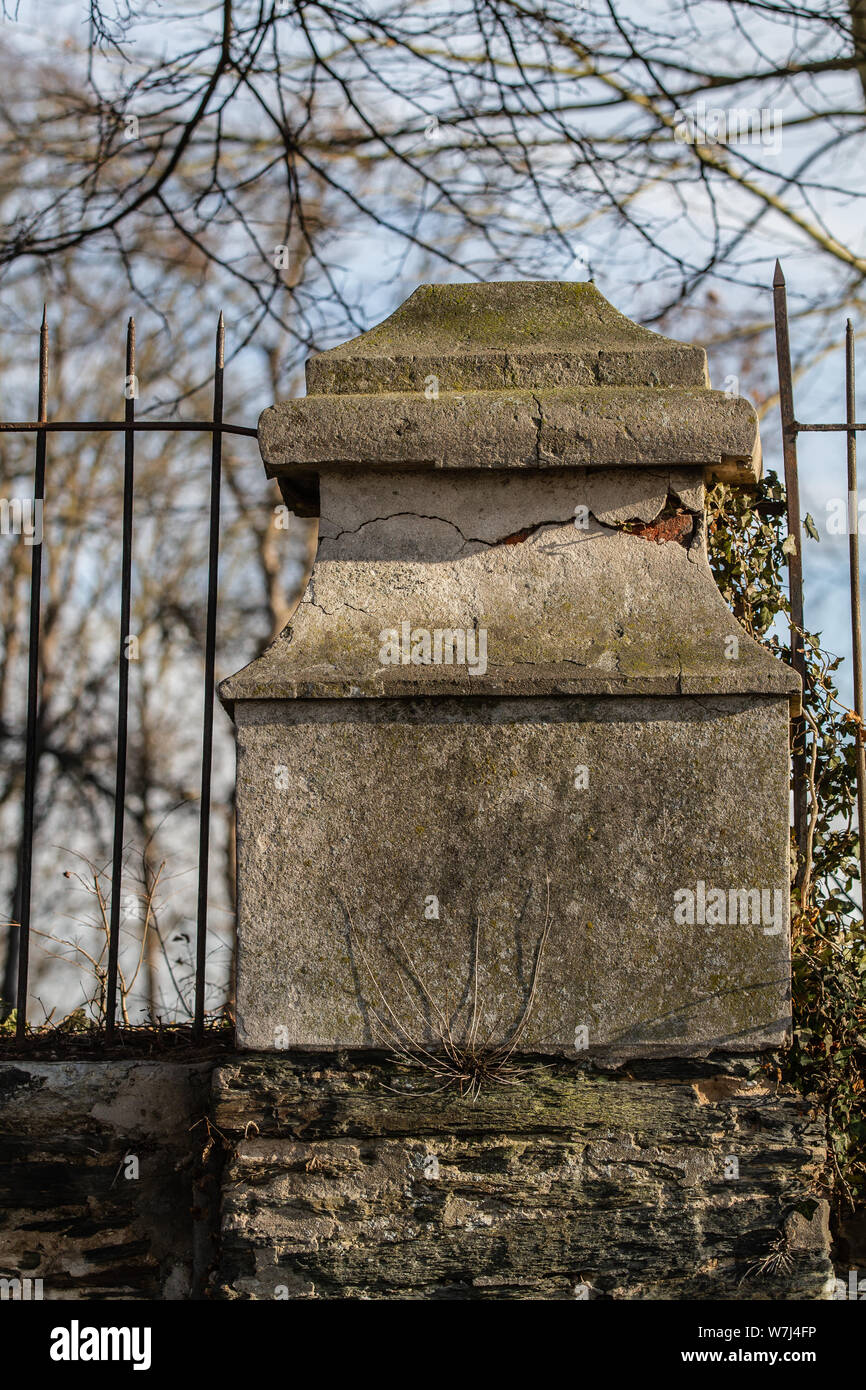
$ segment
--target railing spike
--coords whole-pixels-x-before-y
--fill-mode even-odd
[[[849,569],[854,709],[862,728],[864,713],[862,636],[860,584],[859,509],[856,446],[856,433],[852,427],[847,434],[847,469],[849,536]],[[866,751],[858,732],[855,749],[857,792],[861,903],[866,904],[866,816]],[[853,325],[850,317],[846,324],[845,359],[845,373],[844,377],[847,421],[853,426],[856,412],[855,385],[855,346]]]
[[[113,848],[112,854],[108,957],[105,984],[105,1028],[109,1038],[115,1033],[118,989],[126,782],[128,747],[128,701],[130,652],[128,642],[130,638],[134,493],[134,432],[130,427],[125,434],[123,495],[118,697]],[[134,425],[137,388],[135,377],[135,319],[130,315],[127,327],[126,350],[125,425]]]
[[[779,402],[782,436],[788,536],[794,547],[787,555],[789,585],[791,664],[801,680],[802,698],[805,703],[807,695],[807,669],[803,633],[804,629],[801,528],[797,450],[797,425],[794,405],[786,288],[781,266],[777,259],[773,285],[774,319],[779,389]],[[807,790],[805,748],[806,724],[801,712],[792,720],[794,828],[798,855],[797,883],[801,883],[806,854],[807,820]]]
[[[213,424],[212,441],[207,604],[205,654],[202,760],[199,839],[199,872],[196,941],[196,974],[193,1033],[196,1040],[204,1037],[205,1015],[208,888],[215,668],[216,622],[217,618],[223,414],[224,318],[220,312],[217,326],[212,417]]]
[[[16,1036],[20,1039],[26,1035],[32,883],[32,863],[35,816],[35,801],[39,759],[37,746],[39,714],[39,654],[42,564],[41,511],[44,502],[47,442],[46,431],[37,433],[34,484],[34,513],[40,508],[40,532],[38,542],[32,547],[30,595],[24,801],[19,864],[19,881],[14,913],[18,922],[18,974],[16,990]],[[46,307],[44,303],[40,335],[38,379],[38,414],[40,423],[47,420],[48,342]]]

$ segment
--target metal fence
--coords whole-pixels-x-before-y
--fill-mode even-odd
[[[866,748],[862,737],[863,693],[856,433],[866,429],[866,423],[856,423],[854,330],[850,318],[846,324],[844,364],[846,415],[845,423],[802,423],[795,414],[786,285],[781,265],[777,259],[773,282],[774,311],[788,532],[794,543],[789,556],[790,647],[793,667],[801,677],[805,699],[808,690],[805,651],[801,525],[797,451],[797,436],[805,432],[844,432],[847,437],[847,464],[850,609],[852,637],[854,711],[861,723],[858,727],[856,749],[857,796],[861,894],[866,894]],[[801,716],[794,719],[792,732],[794,833],[801,864],[804,858],[807,827],[807,794],[805,722]]]
[[[123,421],[48,421],[47,414],[49,360],[47,319],[43,312],[38,367],[38,420],[26,422],[0,422],[0,433],[35,433],[34,508],[41,509],[45,499],[49,434],[60,432],[114,432],[124,435],[124,461],[118,698],[112,871],[104,1033],[110,1038],[116,1030],[122,863],[127,761],[129,665],[125,649],[130,623],[136,433],[142,431],[199,432],[211,435],[210,505],[196,939],[196,975],[193,1033],[201,1038],[204,1028],[205,975],[216,630],[219,556],[222,437],[226,434],[256,437],[256,429],[223,422],[224,322],[220,313],[216,334],[212,418],[204,421],[149,421],[135,419],[135,326],[130,318],[127,331],[125,408]],[[846,422],[825,424],[803,423],[795,415],[785,278],[777,261],[773,291],[788,530],[794,544],[788,557],[792,664],[806,687],[800,509],[796,437],[806,431],[846,432],[849,506],[849,552],[855,713],[863,719],[863,696],[857,500],[856,433],[866,428],[855,420],[855,363],[853,330],[849,320],[846,331],[845,362]],[[24,792],[18,898],[12,910],[18,926],[17,1037],[22,1039],[26,1030],[37,755],[42,532],[31,551],[28,672]],[[793,721],[794,830],[798,848],[804,846],[807,820],[804,722],[801,716]],[[866,748],[858,736],[857,755],[858,827],[866,826]],[[866,836],[860,835],[861,884],[866,882]]]
[[[136,421],[135,320],[129,319],[126,338],[124,419],[120,421],[49,421],[47,417],[49,361],[47,316],[44,311],[40,332],[38,376],[38,419],[30,422],[0,422],[0,433],[35,433],[34,513],[41,513],[45,499],[49,434],[61,432],[115,432],[124,435],[124,456],[118,696],[112,868],[104,1033],[111,1038],[116,1032],[116,1021],[128,730],[129,665],[127,647],[130,626],[135,467],[135,434],[142,431],[199,432],[211,435],[210,500],[200,816],[196,940],[196,972],[193,1034],[200,1039],[204,1030],[205,976],[215,661],[220,525],[220,500],[223,434],[256,436],[256,429],[223,422],[225,335],[223,315],[219,316],[216,334],[212,414],[207,421]],[[16,1037],[23,1038],[26,1032],[39,699],[42,529],[31,551],[27,703],[23,809],[17,898],[12,911],[18,934]]]

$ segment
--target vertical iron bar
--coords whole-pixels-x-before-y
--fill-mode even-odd
[[[803,632],[804,623],[801,533],[797,449],[797,431],[794,407],[785,277],[777,259],[773,282],[774,313],[786,495],[788,536],[794,541],[794,551],[788,555],[791,659],[793,668],[800,677],[804,704],[806,699],[806,665]],[[799,859],[798,882],[806,857],[807,805],[805,721],[801,714],[792,720],[794,830]]]
[[[124,491],[123,498],[122,549],[117,741],[111,897],[105,1010],[107,1034],[112,1035],[115,1029],[118,973],[127,752],[129,671],[130,653],[128,640],[130,636],[134,466],[134,431],[128,430],[125,435]],[[126,353],[125,419],[128,424],[134,421],[137,386],[135,375],[135,320],[130,316],[127,332]]]
[[[30,933],[32,861],[37,769],[38,699],[43,520],[47,434],[40,430],[37,434],[34,485],[34,523],[39,541],[32,546],[29,633],[24,802],[19,874],[19,896],[16,915],[18,923],[18,962],[16,1036],[23,1039],[26,1028]],[[40,333],[38,396],[38,420],[47,421],[48,334],[46,310],[44,305]]]
[[[863,717],[863,682],[858,519],[858,495],[856,449],[856,432],[852,429],[847,434],[848,516],[854,697],[854,709],[861,721]],[[857,733],[856,758],[861,904],[866,906],[866,748],[863,741],[862,721]],[[855,354],[853,325],[849,318],[846,327],[846,366],[845,379],[846,401],[846,423],[855,423]]]
[[[213,423],[210,498],[208,589],[207,604],[200,818],[194,1026],[194,1037],[202,1038],[204,1030],[208,881],[215,668],[216,620],[217,615],[222,447],[224,352],[225,331],[222,311],[219,317],[216,339],[212,419]]]

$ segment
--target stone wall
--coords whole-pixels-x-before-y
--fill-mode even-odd
[[[417,1069],[406,1070],[373,1054],[285,1054],[279,1057],[231,1056],[220,1062],[17,1062],[0,1065],[0,1277],[41,1280],[44,1299],[388,1299],[392,1300],[731,1299],[821,1299],[833,1296],[826,1207],[818,1179],[826,1161],[822,1121],[799,1097],[777,1090],[763,1058],[639,1062],[608,1072],[591,1063],[527,1061],[472,1100]],[[131,1157],[138,1159],[137,1177],[126,1177]]]
[[[818,1195],[817,1177],[826,1160],[822,1122],[798,1097],[779,1091],[758,1059],[639,1063],[607,1073],[590,1064],[525,1062],[523,1073],[468,1100],[452,1089],[435,1094],[435,1078],[360,1056],[294,1056],[269,1060],[231,1060],[214,1073],[214,1123],[237,1145],[224,1177],[220,1264],[215,1294],[226,1298],[503,1300],[624,1299],[822,1299],[833,1293],[826,1204]]]
[[[0,1064],[0,1277],[41,1280],[44,1299],[187,1299],[200,1290],[211,1259],[210,1228],[204,1204],[208,1186],[198,1164],[206,1140],[202,1134],[213,1062],[183,1063],[108,1060],[37,1063],[22,1061]]]

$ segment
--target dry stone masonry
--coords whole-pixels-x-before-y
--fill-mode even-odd
[[[428,1078],[407,1079],[396,1066],[354,1053],[331,1058],[299,1053],[278,1058],[234,1061],[216,1072],[213,1097],[214,1122],[237,1143],[224,1180],[221,1257],[215,1292],[224,1298],[438,1300],[789,1300],[834,1298],[835,1286],[828,1253],[827,1204],[813,1195],[825,1158],[823,1126],[798,1096],[780,1095],[757,1061],[740,1057],[712,1063],[683,1059],[650,1061],[605,1073],[585,1062],[529,1063],[519,1086],[490,1086],[472,1103],[433,1089]]]

